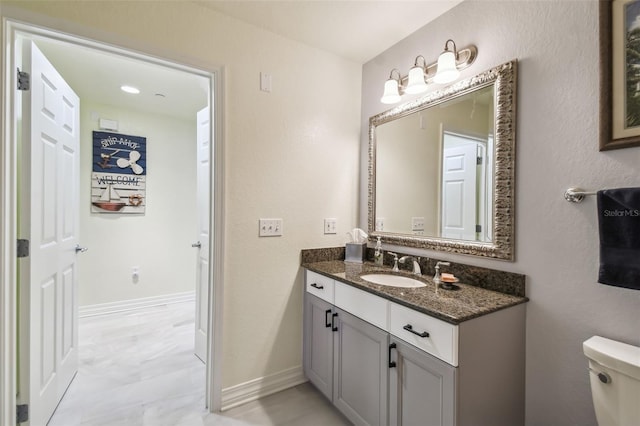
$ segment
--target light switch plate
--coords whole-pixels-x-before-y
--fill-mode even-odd
[[[337,232],[337,219],[335,218],[325,218],[324,221],[324,234],[336,234]]]
[[[262,72],[260,74],[260,89],[261,91],[270,93],[272,89],[272,78],[271,74],[270,74]]]
[[[281,218],[273,218],[269,219],[259,219],[259,237],[266,237],[283,236],[283,222]]]

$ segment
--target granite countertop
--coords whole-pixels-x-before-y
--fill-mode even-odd
[[[379,272],[392,273],[390,267],[381,267],[369,262],[361,263],[352,263],[339,260],[324,261],[303,263],[304,268],[366,291],[455,325],[474,318],[512,306],[527,302],[528,298],[498,292],[460,282],[455,284],[456,290],[448,290],[437,288],[431,278],[423,275],[419,277],[406,272],[397,272],[393,274],[410,277],[424,282],[427,287],[413,288],[400,288],[380,285],[368,282],[360,278],[360,274]]]

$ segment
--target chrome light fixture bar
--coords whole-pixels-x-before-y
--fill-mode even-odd
[[[389,78],[385,83],[383,96],[380,100],[382,103],[391,104],[399,102],[403,93],[412,94],[418,94],[427,91],[429,87],[428,83],[446,84],[455,80],[459,77],[460,71],[470,66],[475,60],[477,56],[477,47],[474,45],[467,46],[460,50],[457,49],[454,41],[450,39],[445,42],[444,50],[439,56],[438,61],[427,65],[425,58],[421,55],[417,56],[412,67],[407,76],[402,76],[399,70],[394,68],[390,73]]]

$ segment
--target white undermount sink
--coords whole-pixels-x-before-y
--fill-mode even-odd
[[[374,273],[362,275],[361,274],[360,278],[366,281],[377,284],[382,285],[394,287],[411,288],[425,287],[426,284],[418,280],[403,276],[397,275]]]

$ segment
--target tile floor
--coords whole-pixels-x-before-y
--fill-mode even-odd
[[[183,302],[115,314],[81,318],[79,330],[79,371],[47,426],[210,426],[283,425],[325,426],[350,424],[323,396],[307,383],[221,413],[208,413],[204,408],[204,386],[205,366],[193,353],[194,323],[194,302]]]

